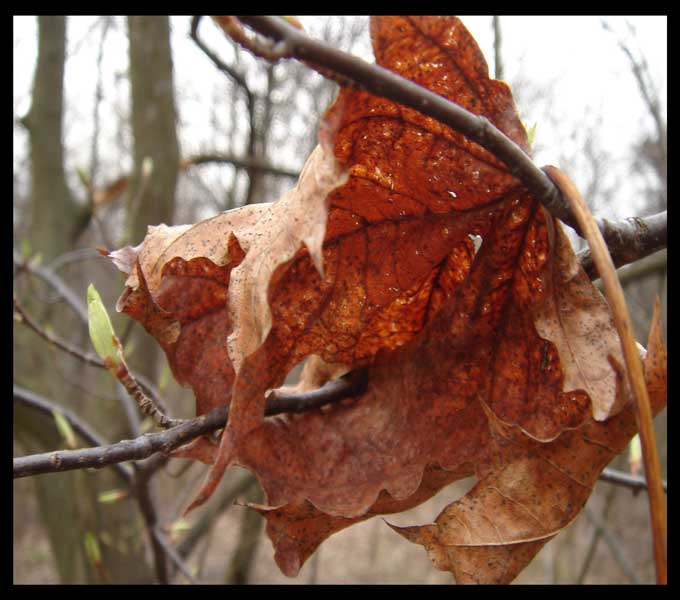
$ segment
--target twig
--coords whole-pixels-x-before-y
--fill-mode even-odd
[[[25,271],[39,276],[57,291],[60,297],[62,297],[86,326],[88,322],[88,315],[86,307],[82,301],[61,278],[54,273],[52,269],[38,265],[32,265],[30,261],[26,260],[14,249],[13,256],[13,263],[18,266],[21,271]]]
[[[49,343],[69,354],[75,357],[84,363],[100,368],[105,368],[104,363],[94,355],[85,353],[70,344],[41,328],[26,312],[16,297],[13,298],[14,309],[21,318],[21,322]]]
[[[606,220],[602,220],[608,231],[610,240],[620,235],[620,239],[614,244],[608,245],[613,262],[617,268],[636,261],[662,249],[667,247],[667,210],[647,217],[633,217],[624,219],[613,224]],[[591,278],[594,279],[598,277],[590,248],[578,254],[581,264]]]
[[[152,398],[146,395],[132,373],[130,371],[121,353],[116,362],[108,357],[103,361],[106,367],[116,378],[123,386],[127,392],[136,402],[140,410],[143,414],[152,418],[160,427],[167,428],[175,427],[181,424],[185,420],[171,418],[167,416],[163,410],[158,406]]]
[[[646,479],[644,477],[635,475],[612,469],[607,468],[602,471],[599,477],[599,480],[627,487],[635,491],[644,490],[648,488]],[[662,487],[664,492],[667,493],[667,481],[662,479]]]
[[[507,166],[511,174],[519,179],[533,195],[554,215],[582,235],[573,214],[558,188],[553,183],[518,146],[484,117],[475,115],[429,90],[378,65],[369,63],[311,38],[288,23],[285,19],[260,16],[240,16],[240,21],[265,36],[268,46],[241,33],[237,36],[238,40],[254,53],[267,56],[272,60],[294,57],[326,77],[334,79],[342,84],[362,89],[412,108],[458,131],[490,152]],[[625,253],[625,247],[635,241],[638,230],[626,220],[613,222],[598,218],[597,223],[613,256]],[[234,32],[234,22],[226,18],[215,17],[228,35]]]
[[[216,516],[233,503],[238,496],[248,491],[250,487],[256,483],[256,480],[252,474],[246,471],[240,474],[236,481],[221,491],[216,502],[209,505],[207,509],[202,513],[200,518],[186,534],[178,545],[177,550],[180,556],[186,558],[190,556],[197,543],[210,528]]]
[[[198,29],[202,16],[198,15],[192,17],[190,32],[190,36],[203,53],[211,60],[217,69],[224,73],[248,94],[252,97],[252,93],[249,88],[243,74],[237,71],[220,59],[202,40],[198,34]]]
[[[216,408],[204,415],[162,432],[147,433],[132,440],[125,440],[109,445],[97,444],[98,447],[75,450],[64,450],[15,458],[13,466],[14,478],[39,474],[86,468],[99,468],[127,461],[144,459],[159,452],[166,454],[197,437],[217,430],[225,426],[228,416],[228,407],[224,405]],[[360,394],[366,384],[366,374],[362,371],[356,371],[338,380],[332,381],[322,388],[307,393],[284,395],[280,393],[271,396],[271,407],[268,399],[265,415],[270,416],[287,412],[300,412],[313,410],[327,404],[334,403]]]
[[[167,583],[167,572],[162,554],[167,554],[173,558],[166,544],[161,544],[154,532],[156,528],[156,513],[148,486],[148,476],[145,472],[138,470],[132,470],[125,465],[118,463],[110,463],[116,473],[133,491],[148,532],[150,536],[157,576],[160,583]],[[67,408],[56,405],[35,393],[14,384],[13,389],[14,399],[30,407],[52,416],[55,411],[60,412],[79,436],[96,448],[106,447],[106,440]],[[52,472],[61,470],[61,453],[57,451],[24,458],[42,457],[47,456],[53,467]],[[86,464],[75,468],[87,468]],[[20,461],[24,459],[14,459]]]
[[[13,384],[13,395],[14,399],[42,412],[50,416],[56,411],[61,413],[68,421],[75,432],[88,443],[96,447],[105,447],[107,441],[91,427],[66,407],[56,405],[43,397],[20,386]],[[130,484],[132,479],[132,473],[129,468],[121,464],[113,464],[116,472],[126,484]],[[53,467],[50,471],[60,471],[60,459],[57,453],[51,452],[32,456],[46,456]],[[86,468],[86,466],[75,468]],[[25,476],[21,474],[17,476]]]
[[[299,171],[277,167],[268,163],[263,162],[255,158],[249,156],[239,157],[227,154],[201,154],[189,158],[182,161],[180,166],[183,168],[211,163],[222,163],[231,164],[238,168],[243,168],[288,178],[297,179],[299,175]]]
[[[86,364],[103,369],[107,369],[105,363],[97,357],[91,354],[86,353],[65,341],[41,328],[26,312],[15,296],[14,298],[14,308],[20,316],[23,323],[40,336],[51,344],[80,360]],[[150,396],[155,404],[163,412],[167,412],[163,404],[155,387],[144,377],[140,373],[133,376]]]
[[[146,526],[146,530],[149,536],[151,545],[157,579],[160,584],[168,584],[168,575],[165,557],[170,554],[168,547],[158,535],[157,524],[157,514],[151,494],[148,478],[142,473],[136,470],[130,485],[133,491]]]
[[[660,471],[660,466],[653,425],[653,417],[644,375],[643,367],[633,332],[632,324],[621,285],[616,275],[613,263],[600,231],[585,202],[576,188],[566,175],[556,167],[545,167],[546,172],[560,188],[570,204],[586,235],[593,253],[593,259],[600,275],[616,328],[619,335],[626,367],[627,378],[635,399],[636,417],[641,443],[646,477],[649,484],[648,492],[657,580],[659,584],[667,584],[666,527],[666,513]]]
[[[576,585],[582,585],[589,571],[596,553],[599,541],[603,534],[603,529],[595,526],[592,533],[589,545],[578,576],[576,580]],[[600,519],[600,523],[606,523],[608,515],[619,487],[612,486],[607,492],[604,502],[604,506],[601,512]]]
[[[621,550],[621,542],[617,541],[608,529],[602,522],[587,505],[585,509],[586,516],[596,529],[600,532],[608,547],[612,555],[617,563],[629,580],[636,584],[641,583],[625,557]]]
[[[160,531],[158,527],[154,527],[152,531],[153,532],[153,536],[158,544],[164,549],[166,555],[171,559],[173,563],[188,580],[190,583],[194,584],[198,583],[186,564],[175,548],[172,545],[166,538],[164,534]]]
[[[245,95],[249,126],[247,144],[246,142],[247,154],[250,158],[255,156],[255,146],[256,142],[255,137],[256,128],[255,117],[255,109],[256,97],[248,85],[244,75],[240,73],[225,63],[205,45],[198,35],[198,29],[202,16],[199,15],[192,18],[190,36],[198,46],[217,68],[228,76],[236,85],[242,89]],[[248,187],[245,199],[245,204],[249,204],[252,200],[252,196],[254,188],[254,179],[256,170],[251,166],[245,166],[248,176]]]

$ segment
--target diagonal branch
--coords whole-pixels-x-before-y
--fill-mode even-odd
[[[542,205],[556,217],[571,227],[582,237],[581,231],[568,204],[557,187],[518,145],[499,130],[485,117],[476,115],[431,91],[378,65],[370,63],[311,38],[281,18],[261,16],[242,16],[237,19],[265,37],[252,39],[239,30],[240,23],[224,17],[215,18],[224,30],[252,52],[271,61],[287,58],[300,60],[324,76],[336,80],[342,85],[356,87],[412,108],[456,130],[492,153],[507,166],[511,174],[518,178]],[[612,222],[598,217],[596,222],[613,256],[626,254],[626,245],[638,237],[642,228],[628,220]],[[638,259],[665,246],[665,240],[660,240],[645,249]]]

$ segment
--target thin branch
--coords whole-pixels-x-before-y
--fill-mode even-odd
[[[507,166],[511,174],[519,179],[533,195],[552,214],[582,235],[568,204],[557,187],[518,145],[499,130],[485,117],[473,114],[433,92],[378,65],[369,63],[311,38],[288,23],[285,19],[260,16],[243,16],[238,19],[265,37],[264,44],[262,39],[250,39],[242,32],[234,32],[239,28],[229,18],[215,17],[217,21],[229,35],[233,36],[248,49],[271,60],[294,58],[301,61],[324,76],[336,80],[342,85],[356,87],[412,108],[458,131],[490,152]],[[623,254],[626,244],[635,239],[637,231],[627,220],[611,222],[599,217],[596,221],[613,256]]]
[[[585,557],[582,564],[576,583],[579,585],[583,584],[593,562],[599,542],[602,536],[602,530],[596,527],[594,527]],[[614,499],[618,490],[617,486],[612,486],[607,492],[604,502],[604,506],[601,512],[600,521],[606,523],[609,512],[613,504]]]
[[[157,526],[152,529],[152,535],[157,544],[163,549],[165,554],[170,558],[173,563],[188,580],[190,583],[194,584],[199,583],[195,578],[186,564],[175,548],[167,539]]]
[[[297,179],[299,175],[299,171],[276,166],[249,156],[240,157],[229,154],[217,153],[205,153],[180,160],[179,167],[181,172],[187,171],[190,167],[208,164],[230,164],[239,169],[245,169],[249,171],[266,173],[276,176]],[[129,176],[124,175],[119,177],[104,187],[93,192],[93,204],[94,210],[98,210],[102,207],[121,198],[129,186]]]
[[[219,58],[202,40],[198,34],[198,29],[202,16],[198,15],[192,17],[190,33],[191,38],[205,55],[210,59],[218,70],[224,73],[246,92],[247,95],[252,96],[252,93],[248,86],[244,75],[234,69]]]
[[[222,163],[231,164],[238,168],[243,168],[289,178],[297,179],[299,175],[299,171],[278,167],[249,156],[239,157],[227,154],[200,154],[182,161],[180,166],[185,168],[210,163]]]
[[[141,412],[145,415],[151,417],[156,424],[163,428],[170,428],[181,424],[185,420],[171,418],[166,415],[164,410],[158,406],[153,398],[146,395],[139,383],[129,369],[122,355],[122,347],[117,337],[114,337],[121,353],[116,362],[108,357],[104,361],[108,371],[113,374],[125,389],[129,396],[133,398]]]
[[[615,35],[617,43],[619,47],[629,60],[633,74],[637,83],[642,97],[656,126],[658,136],[657,141],[662,153],[664,160],[667,155],[666,136],[666,124],[661,113],[661,108],[657,93],[652,82],[652,78],[649,72],[648,64],[642,51],[637,59],[630,48],[625,42],[621,36],[617,35],[605,20],[601,18],[601,25],[607,31]],[[627,22],[630,33],[635,38],[636,36],[635,31],[630,22]]]
[[[599,480],[627,487],[635,491],[647,490],[647,482],[644,477],[630,474],[622,471],[606,468],[600,475]],[[662,480],[663,491],[667,493],[667,484],[666,480]]]
[[[23,323],[40,336],[51,344],[80,360],[84,363],[102,369],[107,369],[105,363],[97,357],[91,354],[86,353],[58,337],[48,332],[42,328],[28,315],[19,302],[14,296],[14,308],[20,316]],[[134,374],[134,377],[139,384],[150,397],[155,405],[163,412],[167,412],[164,406],[155,387],[144,377],[140,374]]]
[[[198,28],[202,17],[199,15],[192,18],[190,36],[198,46],[221,72],[225,74],[244,91],[246,98],[246,106],[248,114],[249,126],[247,144],[246,142],[247,153],[249,157],[255,157],[255,133],[256,129],[255,116],[255,109],[256,97],[248,85],[244,74],[240,73],[225,63],[214,53],[208,48],[198,35]],[[246,166],[249,182],[246,194],[245,205],[251,202],[254,189],[254,177],[256,170],[251,166]]]
[[[617,268],[636,261],[667,247],[667,210],[647,217],[633,217],[612,223],[603,219],[610,240],[617,239],[615,244],[607,244],[614,264]],[[586,249],[578,255],[582,265],[592,280],[598,276],[592,257],[590,249]],[[606,241],[608,236],[604,236]]]
[[[224,405],[216,408],[204,415],[162,432],[147,433],[132,440],[124,440],[111,445],[97,444],[98,447],[75,450],[63,450],[17,458],[13,462],[14,478],[84,468],[99,468],[127,461],[144,459],[159,452],[167,455],[173,450],[199,436],[215,431],[224,427],[228,418],[228,407]],[[273,393],[268,397],[265,415],[270,416],[287,412],[301,412],[313,410],[322,406],[359,395],[366,386],[366,373],[362,371],[355,371],[340,379],[329,382],[323,388],[302,394],[284,394],[280,392]]]
[[[494,37],[494,75],[495,79],[502,80],[504,76],[504,73],[502,57],[502,36],[500,22],[500,16],[494,15],[492,18],[492,25]]]
[[[222,488],[216,501],[209,505],[207,509],[202,513],[198,521],[187,532],[177,547],[178,554],[185,558],[189,557],[199,541],[210,529],[214,521],[215,517],[232,504],[237,497],[248,491],[250,487],[257,483],[255,478],[250,472],[246,471],[239,474],[238,478],[227,487]]]
[[[607,527],[591,509],[587,505],[584,510],[588,519],[600,534],[605,541],[614,559],[621,569],[631,582],[637,584],[641,583],[621,550],[622,544],[612,534]]]
[[[15,296],[13,299],[14,309],[19,316],[23,324],[24,324],[46,341],[67,353],[73,356],[84,363],[103,369],[106,368],[103,362],[95,356],[91,354],[87,354],[63,340],[41,328],[26,312]]]
[[[136,500],[150,536],[152,551],[159,583],[168,583],[164,557],[166,554],[175,562],[180,559],[172,550],[164,539],[159,537],[156,524],[157,520],[156,512],[148,485],[148,476],[143,471],[131,469],[125,465],[118,463],[112,463],[111,465],[120,478],[130,487]],[[75,432],[84,440],[96,448],[106,447],[106,440],[66,407],[59,406],[32,392],[14,384],[13,389],[14,399],[28,406],[51,416],[56,412],[60,412],[67,420]],[[47,457],[53,467],[52,471],[65,470],[60,468],[61,452],[53,452],[25,457],[30,460],[36,457]],[[87,468],[86,464],[75,468]],[[25,461],[30,465],[33,460]],[[24,459],[14,459],[20,461]]]
[[[86,326],[88,323],[88,314],[85,305],[81,300],[64,281],[49,268],[44,266],[32,264],[30,260],[26,260],[14,249],[13,256],[13,262],[18,268],[20,272],[25,271],[38,276],[47,282],[67,303]]]
[[[66,418],[73,429],[83,440],[95,447],[106,447],[107,441],[89,425],[67,408],[55,404],[33,392],[15,384],[13,388],[13,396],[15,400],[52,417],[55,412],[59,412]],[[33,459],[33,457],[46,457],[51,469],[39,471],[40,473],[61,471],[59,452],[44,453],[20,459],[15,459],[15,469],[17,460],[25,462],[30,470],[30,464],[34,461],[25,459]],[[127,466],[116,463],[111,463],[117,473],[126,484],[130,485],[132,481],[132,472]],[[37,474],[30,472],[24,474],[22,470],[26,467],[20,467],[18,476]],[[73,468],[85,468],[90,465],[74,466]]]
[[[136,470],[130,485],[143,517],[150,540],[157,579],[160,584],[168,584],[168,576],[167,567],[165,559],[166,555],[170,555],[168,544],[158,535],[157,520],[157,514],[152,497],[148,479]]]

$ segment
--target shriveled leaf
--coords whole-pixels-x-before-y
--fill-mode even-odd
[[[599,471],[635,430],[620,369],[621,352],[607,304],[585,275],[561,227],[494,156],[461,134],[416,111],[359,90],[343,88],[320,125],[320,144],[309,158],[296,187],[276,203],[243,207],[191,226],[151,228],[142,245],[109,254],[128,278],[117,308],[140,321],[164,348],[175,378],[195,392],[198,414],[228,403],[231,414],[218,448],[206,436],[174,453],[214,464],[192,507],[208,499],[228,465],[237,464],[253,470],[265,490],[267,504],[255,507],[265,516],[281,570],[293,575],[326,536],[364,518],[416,506],[451,480],[477,472],[479,483],[439,524],[402,531],[427,547],[438,564],[462,580],[510,581],[542,545],[572,520],[587,498]],[[483,116],[529,153],[529,143],[506,84],[490,79],[485,59],[461,22],[453,17],[374,17],[370,25],[376,62]],[[304,414],[264,418],[265,392],[282,384],[291,369],[310,355],[298,390],[308,389],[358,367],[368,368],[368,388],[356,398]],[[660,343],[647,374],[651,395],[660,407],[662,386]],[[468,520],[475,529],[469,534],[457,519]]]
[[[623,411],[603,423],[591,419],[577,430],[566,432],[551,444],[539,444],[491,418],[498,463],[464,498],[444,509],[434,524],[417,527],[392,527],[410,541],[424,545],[436,568],[451,571],[459,583],[509,583],[528,563],[543,545],[571,523],[583,508],[601,471],[623,450],[637,430],[634,405],[629,401]],[[647,387],[657,391],[651,395],[654,413],[658,412],[666,401],[662,399],[666,371],[664,346],[657,341],[649,345],[645,366]],[[651,326],[653,332],[658,321]]]

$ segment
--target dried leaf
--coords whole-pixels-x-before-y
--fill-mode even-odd
[[[626,446],[637,430],[634,407],[629,398],[624,410],[603,423],[591,419],[576,431],[567,432],[550,444],[539,444],[491,418],[498,463],[463,499],[446,507],[433,524],[419,527],[393,528],[410,541],[424,545],[437,569],[452,571],[458,583],[510,583],[543,545],[573,521],[585,504],[600,473]],[[658,402],[665,393],[665,347],[657,341],[650,343],[645,364],[646,382],[649,389],[655,388],[653,408],[656,414],[666,401]],[[658,325],[658,314],[652,325],[652,333]]]
[[[320,144],[310,157],[296,187],[276,203],[243,207],[192,226],[151,228],[142,245],[111,253],[111,258],[129,277],[117,307],[140,321],[164,348],[175,378],[195,392],[198,414],[230,403],[230,419],[217,448],[205,437],[174,453],[214,464],[192,507],[208,499],[228,465],[237,464],[254,471],[265,491],[267,504],[256,507],[266,518],[280,568],[292,576],[325,537],[359,520],[416,506],[452,480],[475,473],[480,481],[467,496],[447,509],[434,525],[399,529],[405,536],[426,546],[438,567],[451,570],[459,581],[510,581],[533,555],[577,515],[600,471],[636,430],[622,375],[620,346],[606,303],[582,270],[561,227],[494,156],[461,134],[416,111],[359,90],[343,88],[320,124]],[[506,83],[490,80],[485,59],[461,22],[453,17],[374,17],[370,25],[376,62],[490,120],[528,153],[529,145]],[[311,355],[297,390],[311,389],[356,368],[368,368],[368,387],[360,396],[307,413],[263,418],[266,391],[281,386],[290,369]],[[657,410],[665,401],[665,357],[656,336],[648,356],[648,386]]]

